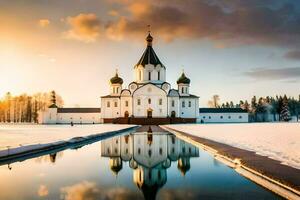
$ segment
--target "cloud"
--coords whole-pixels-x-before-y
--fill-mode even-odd
[[[48,25],[49,27],[50,21],[51,20],[45,19],[41,19],[38,21],[38,25],[43,28],[47,27]]]
[[[100,20],[95,14],[91,13],[82,13],[78,15],[73,17],[69,17],[65,20],[68,25],[71,26],[69,30],[63,33],[65,38],[69,39],[73,39],[86,42],[94,42],[99,37],[101,30],[101,22]]]
[[[168,41],[171,41],[178,38],[195,39],[206,39],[222,41],[229,41],[233,44],[239,44],[274,45],[295,47],[300,45],[300,14],[293,1],[289,0],[277,1],[279,0],[261,0],[245,1],[235,0],[231,1],[225,0],[188,0],[184,1],[176,0],[167,0],[161,1],[157,0],[149,1],[142,0],[120,1],[115,0],[110,2],[120,5],[118,12],[120,15],[118,19],[107,23],[106,27],[111,38],[122,38],[124,35],[134,37],[141,34],[145,35],[147,24],[151,24],[153,32]]]
[[[273,69],[267,68],[258,68],[248,72],[245,72],[244,75],[248,76],[257,80],[288,80],[292,82],[294,82],[294,80],[299,80],[300,78],[300,67],[292,67],[288,68]]]
[[[40,185],[38,190],[38,194],[41,198],[42,197],[48,196],[49,192],[47,186],[43,185]]]
[[[285,58],[297,60],[300,60],[300,51],[296,50],[292,50],[294,51],[290,51],[285,54]]]
[[[73,186],[68,186],[61,189],[62,196],[64,200],[82,200],[86,199],[93,200],[116,200],[120,199],[124,200],[137,199],[141,199],[141,196],[139,195],[135,192],[128,189],[122,188],[101,188],[96,185],[96,183],[87,181],[84,181],[77,184],[71,185]]]

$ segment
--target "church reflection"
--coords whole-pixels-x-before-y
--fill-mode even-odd
[[[133,171],[133,181],[143,193],[145,199],[155,199],[157,193],[160,188],[164,186],[167,181],[167,169],[171,167],[172,162],[177,162],[177,167],[180,173],[184,176],[190,169],[190,158],[195,157],[199,157],[199,152],[198,148],[177,138],[173,135],[165,132],[152,133],[150,129],[148,132],[135,133],[130,135],[120,136],[101,141],[101,157],[109,157],[109,164],[112,172],[117,175],[123,168],[123,162],[128,162],[130,167]]]

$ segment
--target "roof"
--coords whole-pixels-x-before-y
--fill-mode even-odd
[[[159,64],[163,67],[165,67],[164,66],[159,59],[154,50],[152,47],[152,42],[153,38],[152,37],[149,32],[149,34],[146,39],[147,41],[147,47],[142,55],[142,56],[136,65],[137,66],[142,65],[144,68],[146,64],[153,64],[155,66]],[[150,38],[151,40],[148,39]]]
[[[47,108],[58,108],[56,104],[52,103],[54,104],[52,104]]]
[[[101,98],[120,98],[120,96],[107,95],[105,96],[101,96]]]
[[[180,98],[200,98],[198,96],[190,94],[189,96],[180,96]]]
[[[247,113],[247,111],[240,108],[199,108],[199,112],[202,113]]]
[[[101,111],[101,109],[99,108],[58,108],[57,112],[60,113],[100,113]]]

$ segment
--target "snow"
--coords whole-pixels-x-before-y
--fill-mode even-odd
[[[256,152],[256,153],[279,161],[283,164],[299,169],[300,169],[300,123],[247,123],[243,124],[202,124],[168,125],[166,126],[186,133],[229,145],[235,147]]]
[[[94,134],[102,133],[110,131],[115,131],[126,128],[133,127],[133,125],[119,125],[107,124],[85,125],[76,125],[72,126],[68,125],[33,125],[9,124],[0,124],[0,150],[7,150],[8,147],[11,148],[30,145],[35,144],[40,144],[51,143],[64,140],[68,140],[75,137],[83,137],[88,136]]]

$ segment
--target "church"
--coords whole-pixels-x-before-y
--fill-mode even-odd
[[[183,71],[177,81],[177,88],[172,90],[170,83],[166,82],[166,74],[167,70],[165,65],[160,61],[153,48],[153,38],[149,32],[148,36],[146,38],[146,49],[137,63],[133,68],[134,72],[134,81],[130,83],[127,88],[123,88],[123,80],[117,72],[110,80],[110,94],[106,96],[101,96],[101,116],[104,123],[110,123],[119,118],[119,123],[124,122],[124,118],[126,119],[131,118],[132,122],[139,122],[138,118],[145,118],[149,119],[154,118],[165,118],[182,119],[179,121],[195,122],[199,114],[199,97],[194,95],[190,94],[190,80]]]
[[[153,48],[153,38],[150,32],[146,38],[146,48],[137,63],[133,66],[134,76],[134,80],[125,87],[123,80],[118,72],[111,78],[109,83],[110,91],[108,95],[101,97],[101,108],[61,108],[57,107],[55,97],[52,98],[52,103],[47,110],[38,114],[38,122],[44,124],[86,124],[107,123],[130,124],[151,124],[194,123],[198,122],[205,123],[244,123],[248,122],[248,112],[239,108],[203,108],[199,109],[199,97],[190,93],[190,87],[191,81],[183,71],[177,80],[177,89],[171,88],[171,84],[166,81],[167,69],[165,65],[160,61]]]

